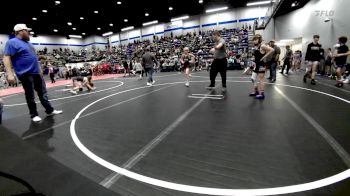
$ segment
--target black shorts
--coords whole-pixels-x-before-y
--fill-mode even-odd
[[[258,63],[253,71],[256,73],[265,73],[267,68],[268,66],[269,68],[270,63],[260,63],[258,66]]]
[[[83,82],[84,80],[84,78],[82,77],[75,77],[74,76],[73,81]]]
[[[332,62],[327,60],[325,62],[325,66],[331,66],[332,64]]]
[[[191,63],[187,62],[185,62],[183,68],[183,69],[192,68],[193,67]]]

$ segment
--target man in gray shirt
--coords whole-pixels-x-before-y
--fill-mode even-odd
[[[142,64],[145,69],[145,72],[148,73],[148,80],[147,84],[148,86],[152,86],[155,82],[153,79],[154,67],[155,64],[157,64],[157,61],[154,55],[150,53],[150,48],[148,47],[147,46],[145,54],[142,57]]]
[[[273,40],[269,42],[270,47],[274,49],[274,53],[270,56],[270,77],[267,79],[271,79],[272,82],[275,82],[276,80],[277,64],[278,60],[279,62],[280,53],[281,51],[279,47],[275,45],[275,41]]]
[[[225,41],[221,36],[220,32],[216,31],[213,33],[213,37],[215,42],[215,47],[210,51],[215,54],[214,55],[214,60],[211,66],[210,75],[211,84],[206,88],[210,90],[211,90],[215,88],[215,80],[218,73],[220,73],[222,80],[222,91],[226,93],[226,82],[227,62],[227,57]]]

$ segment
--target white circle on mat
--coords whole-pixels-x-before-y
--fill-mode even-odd
[[[276,195],[300,192],[321,188],[344,180],[350,177],[350,169],[347,170],[335,175],[316,181],[307,183],[273,188],[251,189],[228,189],[214,188],[194,186],[170,182],[157,179],[145,176],[128,170],[113,164],[101,158],[92,152],[81,143],[76,133],[75,126],[76,122],[84,111],[93,105],[103,100],[116,95],[150,87],[145,86],[131,89],[112,94],[97,100],[91,103],[84,108],[75,116],[70,125],[70,134],[75,144],[84,154],[97,163],[108,169],[138,181],[160,187],[178,191],[201,194],[210,195],[230,196],[234,195],[245,196],[254,196],[259,195],[263,196],[268,195]],[[274,85],[294,88],[313,92],[331,97],[350,104],[350,101],[330,94],[319,91],[296,86],[279,84],[274,84]],[[170,83],[166,83],[153,86],[161,86],[175,84],[181,84],[184,82],[174,82]],[[229,81],[227,82],[246,83],[250,83],[250,81]],[[193,81],[193,83],[207,82],[209,81]]]

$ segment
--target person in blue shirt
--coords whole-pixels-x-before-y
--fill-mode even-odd
[[[35,50],[33,46],[29,41],[30,40],[29,33],[30,29],[24,24],[17,24],[14,28],[15,33],[16,37],[12,39],[7,42],[5,48],[3,61],[7,71],[8,77],[8,82],[11,84],[15,83],[16,81],[13,71],[14,70],[17,76],[22,83],[23,89],[24,87],[26,101],[27,103],[32,121],[37,122],[42,121],[38,114],[35,101],[35,96],[34,91],[36,91],[41,103],[46,110],[47,115],[49,116],[63,113],[62,111],[58,111],[53,108],[49,102],[45,82],[42,76],[42,71]]]

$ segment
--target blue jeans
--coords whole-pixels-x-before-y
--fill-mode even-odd
[[[24,75],[23,75],[19,78],[22,83],[23,89],[24,87],[26,101],[28,106],[31,118],[38,116],[37,107],[36,107],[34,90],[35,91],[36,91],[38,96],[41,103],[45,109],[47,114],[51,114],[54,110],[50,103],[48,99],[47,91],[45,82],[40,74],[26,74]]]
[[[148,83],[152,83],[154,81],[153,78],[154,69],[152,68],[146,68],[145,70],[148,74]]]
[[[271,62],[270,73],[270,77],[274,80],[276,80],[277,64],[277,62]]]

